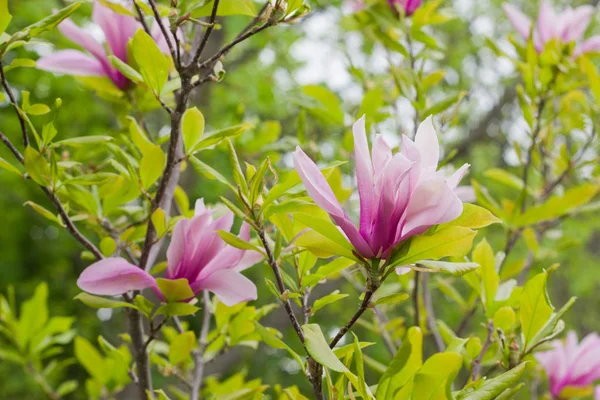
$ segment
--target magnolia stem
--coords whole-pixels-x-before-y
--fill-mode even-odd
[[[494,325],[492,320],[488,320],[487,335],[486,340],[477,359],[473,361],[473,368],[471,376],[472,381],[476,380],[481,368],[481,363],[484,356],[491,344],[494,330]]]
[[[427,320],[429,328],[434,338],[435,343],[437,348],[439,352],[443,352],[445,348],[445,345],[437,326],[434,310],[431,298],[431,294],[429,286],[429,273],[423,273],[422,285],[423,287],[423,300],[425,309],[427,313]]]
[[[362,315],[366,310],[369,306],[370,301],[377,287],[369,286],[364,294],[363,299],[358,309],[348,323],[341,328],[336,335],[330,342],[329,346],[333,349],[336,345],[344,336],[351,328]]]
[[[23,142],[25,147],[28,147],[30,143],[27,133],[26,124],[24,119],[20,112],[18,104],[14,95],[9,85],[5,75],[4,66],[0,58],[0,77],[2,81],[2,85],[7,93],[10,101],[12,105],[19,120],[20,125],[22,133]]]
[[[203,293],[203,320],[199,340],[198,349],[194,354],[195,365],[194,376],[190,399],[194,400],[198,399],[203,377],[205,364],[203,359],[205,350],[208,345],[207,338],[209,333],[211,312],[210,305],[210,297],[208,291],[204,290]]]

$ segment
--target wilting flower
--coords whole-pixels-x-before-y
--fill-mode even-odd
[[[388,0],[389,5],[395,10],[399,8],[403,10],[407,16],[412,15],[422,4],[423,0]]]
[[[445,177],[443,173],[437,170],[439,147],[437,137],[430,116],[419,126],[414,142],[406,136],[402,137],[401,151],[395,154],[381,136],[376,137],[371,155],[369,150],[365,128],[365,120],[363,116],[353,127],[356,164],[356,172],[360,202],[360,225],[358,229],[343,209],[318,167],[299,147],[294,154],[294,163],[310,197],[329,214],[346,235],[359,254],[368,259],[374,257],[386,259],[397,244],[406,239],[423,233],[432,226],[454,220],[462,213],[463,205],[455,190],[470,165],[465,164],[450,177]]]
[[[592,16],[595,10],[593,6],[585,5],[574,8],[569,7],[558,15],[546,1],[542,1],[538,14],[537,24],[533,30],[533,42],[535,47],[538,52],[542,51],[546,43],[552,40],[558,40],[563,43],[578,42],[581,40],[590,22]],[[527,40],[530,36],[531,32],[532,21],[517,8],[510,4],[504,3],[503,8],[510,22],[522,37]],[[594,36],[584,41],[575,48],[574,56],[582,53],[600,50],[600,36]]]
[[[194,218],[178,221],[174,229],[170,245],[167,251],[168,264],[165,278],[174,280],[186,278],[194,294],[207,290],[213,292],[222,302],[228,306],[257,298],[257,290],[253,282],[241,274],[241,271],[259,262],[263,256],[257,252],[238,249],[225,243],[217,231],[221,230],[230,231],[234,218],[233,213],[229,212],[220,218],[213,220],[212,211],[205,207],[202,200],[197,200]],[[108,258],[95,263],[83,271],[76,283],[81,289],[92,294],[101,295],[119,295],[131,290],[140,290],[152,287],[159,297],[163,297],[156,284],[155,278],[143,270],[122,258]],[[241,228],[239,237],[246,241],[250,239],[250,227],[245,222]]]
[[[583,388],[591,386],[596,380],[600,378],[600,337],[595,333],[588,334],[579,344],[575,332],[571,331],[568,334],[565,342],[557,340],[552,342],[554,348],[548,351],[537,353],[535,357],[545,370],[549,380],[550,387],[550,391],[554,398],[558,398],[562,390],[567,387]]]
[[[80,76],[104,76],[110,78],[113,83],[122,90],[130,83],[127,78],[111,64],[106,48],[91,35],[67,18],[59,25],[59,29],[66,37],[86,50],[89,54],[71,49],[59,51],[49,56],[41,58],[36,62],[39,68],[48,71]],[[106,39],[106,43],[112,55],[127,63],[128,43],[138,29],[143,27],[134,17],[118,14],[95,0],[92,19],[102,28]],[[155,23],[151,30],[152,35],[158,46],[164,53],[168,53],[167,42],[158,25]]]

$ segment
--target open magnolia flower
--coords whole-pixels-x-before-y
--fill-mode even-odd
[[[212,291],[225,305],[231,306],[241,302],[257,299],[257,290],[253,282],[242,275],[241,271],[259,262],[263,257],[261,253],[238,249],[226,244],[218,234],[219,230],[230,231],[235,216],[231,212],[213,221],[212,211],[204,206],[203,200],[197,200],[194,218],[179,221],[175,226],[170,245],[167,251],[168,264],[165,278],[172,280],[186,278],[195,295],[204,290]],[[122,258],[108,258],[95,263],[83,271],[77,282],[78,286],[86,292],[98,295],[119,295],[132,290],[140,290],[152,287],[159,297],[164,298],[157,286],[155,278],[143,270]],[[239,237],[246,241],[250,239],[250,227],[245,222],[241,227]]]
[[[356,172],[360,202],[360,225],[358,229],[341,206],[320,170],[310,158],[298,147],[294,155],[294,163],[310,197],[332,217],[361,256],[368,259],[375,257],[384,259],[388,258],[396,245],[406,239],[423,233],[432,226],[454,220],[462,213],[463,205],[456,192],[458,184],[469,168],[467,163],[449,177],[437,170],[439,154],[439,146],[436,134],[430,117],[420,124],[414,142],[406,136],[402,137],[401,152],[394,154],[381,135],[376,137],[371,155],[369,150],[365,128],[365,118],[363,117],[353,126],[356,163]]]
[[[561,392],[566,388],[583,389],[587,387],[592,390],[591,386],[596,380],[600,379],[600,337],[595,333],[588,334],[579,344],[575,332],[572,331],[567,334],[566,342],[556,340],[552,342],[554,348],[548,351],[535,354],[535,357],[545,370],[549,380],[551,393],[554,398],[561,398]],[[600,399],[598,391],[595,399]]]
[[[38,67],[43,70],[79,76],[104,76],[110,78],[113,83],[122,90],[127,86],[129,81],[119,70],[112,66],[106,48],[91,35],[68,19],[59,24],[59,29],[66,37],[86,50],[91,55],[75,50],[61,50],[49,56],[41,58],[37,62]],[[96,0],[94,6],[92,19],[102,28],[106,39],[106,43],[112,55],[127,63],[128,43],[138,29],[143,29],[142,25],[133,17],[119,14],[104,6]],[[169,52],[167,42],[156,21],[151,29],[152,37],[165,55]]]
[[[581,40],[590,22],[592,16],[595,10],[593,6],[585,5],[574,8],[568,8],[558,15],[546,1],[542,1],[538,14],[537,24],[533,30],[533,42],[537,51],[541,53],[545,44],[552,40],[558,40],[564,43],[577,42]],[[530,36],[532,28],[532,21],[517,8],[511,4],[505,3],[502,6],[511,23],[515,28],[521,37],[527,40]],[[574,56],[587,52],[596,51],[600,50],[600,36],[594,36],[584,41],[575,48]]]

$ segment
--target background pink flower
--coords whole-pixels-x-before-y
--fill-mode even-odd
[[[595,380],[600,379],[600,338],[595,332],[588,335],[579,343],[575,332],[571,331],[564,342],[557,340],[552,342],[554,347],[552,350],[535,354],[535,357],[545,370],[549,380],[550,390],[553,396],[558,397],[563,389],[568,386],[579,387],[585,387],[593,384]]]
[[[170,245],[167,251],[168,267],[164,278],[173,280],[186,278],[195,295],[204,290],[212,291],[224,304],[229,306],[242,302],[257,299],[257,291],[254,283],[240,273],[258,262],[264,257],[260,253],[238,249],[226,244],[218,234],[219,230],[230,231],[234,218],[233,213],[229,212],[222,217],[213,219],[211,210],[205,207],[202,200],[197,200],[194,218],[179,221],[175,226]],[[82,272],[77,282],[81,289],[92,294],[101,295],[118,295],[131,290],[140,290],[152,287],[159,297],[163,297],[155,282],[155,278],[143,270],[121,258],[108,258],[95,263]],[[239,236],[244,241],[250,240],[250,227],[245,222],[241,228]]]
[[[462,202],[455,192],[460,181],[470,165],[465,164],[450,177],[445,177],[437,168],[439,153],[439,143],[430,116],[419,126],[414,142],[406,136],[402,137],[401,151],[395,154],[381,136],[376,137],[371,155],[369,150],[365,128],[364,116],[353,126],[356,164],[356,172],[360,202],[360,222],[359,230],[345,212],[317,166],[299,147],[294,154],[294,163],[310,197],[333,218],[359,253],[366,258],[378,257],[386,259],[398,243],[410,237],[421,234],[434,225],[450,221],[461,215],[463,207]]]
[[[48,71],[80,76],[105,76],[111,79],[114,84],[122,90],[129,84],[128,79],[112,66],[108,55],[111,54],[127,64],[127,46],[129,41],[138,29],[143,29],[142,25],[134,17],[118,14],[95,0],[92,18],[103,30],[110,53],[107,53],[105,46],[99,42],[87,32],[68,19],[59,24],[59,30],[69,39],[86,50],[89,54],[76,50],[71,49],[58,51],[51,55],[40,59],[36,62],[39,68]],[[169,52],[166,40],[156,22],[151,30],[152,36],[163,53]]]
[[[422,4],[423,0],[388,0],[388,4],[395,10],[399,7],[399,8],[403,9],[407,16],[412,15]]]
[[[547,1],[542,1],[538,13],[537,23],[532,32],[534,44],[537,51],[541,52],[547,42],[556,39],[564,43],[577,42],[581,40],[590,22],[592,16],[595,10],[593,6],[585,5],[574,8],[569,7],[561,13],[556,13]],[[502,6],[509,20],[519,34],[525,39],[529,39],[532,28],[532,22],[530,18],[525,15],[516,7],[505,2]],[[596,51],[600,49],[600,36],[595,36],[586,40],[576,47],[574,56],[585,52]]]

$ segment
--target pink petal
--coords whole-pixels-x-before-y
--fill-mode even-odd
[[[53,72],[79,76],[108,76],[101,62],[96,59],[76,50],[61,50],[49,56],[41,58],[37,61],[37,65],[40,69]]]
[[[541,4],[538,16],[537,28],[541,42],[544,44],[558,36],[558,31],[559,27],[558,18],[554,11],[547,1],[543,0]]]
[[[439,150],[439,145],[436,133],[432,123],[432,117],[428,116],[419,126],[415,138],[415,142],[416,146],[419,150],[421,157],[423,167],[431,167],[436,168],[438,164],[440,151]]]
[[[374,188],[374,177],[373,166],[369,150],[365,125],[365,116],[363,115],[353,126],[354,146],[354,150],[356,162],[356,175],[360,200],[360,231],[364,234],[370,227],[376,207],[376,196]]]
[[[600,400],[600,385],[599,385],[595,387],[594,394],[594,400]]]
[[[71,21],[70,19],[66,19],[58,26],[61,33],[75,43],[79,45],[89,52],[106,66],[110,64],[107,58],[105,50],[101,43],[98,42],[94,37]]]
[[[397,267],[395,270],[396,274],[400,276],[403,275],[407,274],[407,273],[411,272],[412,269],[409,267]]]
[[[451,221],[459,217],[462,212],[463,204],[453,191],[443,179],[432,179],[419,185],[412,194],[405,215],[405,220],[401,236],[402,240],[411,236],[425,232],[428,228],[434,225]]]
[[[392,150],[381,135],[377,135],[374,142],[373,149],[373,164],[375,180],[385,172],[385,168],[392,158]]]
[[[240,272],[261,262],[265,258],[262,254],[255,251],[245,251],[244,254],[238,263],[234,266],[233,270]]]
[[[176,275],[178,268],[185,257],[186,249],[192,245],[186,243],[187,232],[189,228],[190,220],[184,219],[177,222],[174,228],[170,244],[167,250],[168,272],[168,276],[172,277]]]
[[[585,41],[575,49],[573,56],[576,57],[584,53],[593,52],[600,52],[600,36],[593,36]]]
[[[340,217],[344,217],[345,213],[341,205],[335,196],[331,188],[315,163],[302,151],[298,146],[293,156],[295,167],[304,184],[307,192],[314,202],[327,212],[332,215]]]
[[[564,42],[569,42],[579,40],[583,35],[589,24],[595,9],[594,7],[587,5],[583,5],[572,10],[565,18],[562,28],[561,37]]]
[[[114,55],[123,61],[127,63],[127,45],[129,40],[141,26],[133,17],[129,16],[121,15],[104,6],[96,0],[94,6],[92,17],[94,21],[100,25],[104,32],[106,40]]]
[[[155,286],[155,279],[145,271],[121,258],[107,258],[93,264],[84,270],[79,277],[76,284],[84,291],[96,295],[106,295],[113,296],[122,294],[132,290],[140,290]]]
[[[474,188],[471,186],[458,186],[454,191],[455,193],[463,203],[475,203],[476,201],[476,196]]]
[[[503,3],[502,7],[510,22],[521,37],[526,40],[530,37],[531,24],[531,19],[524,14],[516,7],[512,5],[507,3]]]
[[[217,270],[205,279],[196,287],[192,287],[194,290],[203,289],[213,292],[219,299],[223,303],[227,306],[232,306],[239,303],[257,299],[257,289],[253,282],[238,272],[231,270]]]
[[[465,164],[460,168],[450,177],[446,179],[446,181],[449,187],[454,190],[458,187],[458,185],[462,179],[466,174],[470,166],[470,164]]]

